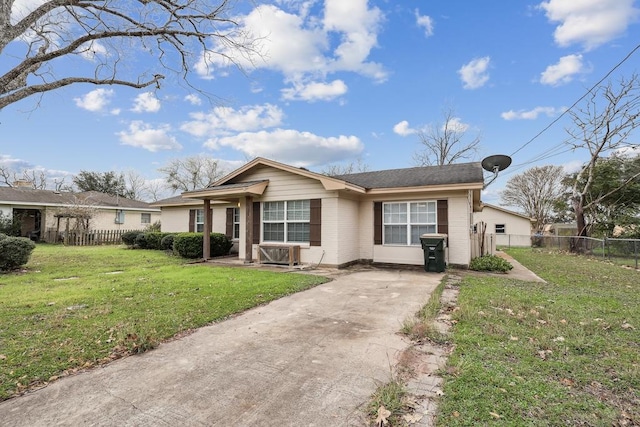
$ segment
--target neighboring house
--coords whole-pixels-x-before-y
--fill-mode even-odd
[[[114,196],[94,191],[76,193],[34,189],[26,187],[0,187],[0,209],[5,217],[11,217],[20,221],[21,225],[21,235],[35,239],[52,240],[57,240],[56,232],[63,232],[68,229],[99,230],[128,230],[141,229],[160,220],[160,209],[152,207],[147,203]]]
[[[270,247],[294,248],[300,263],[340,267],[359,262],[423,265],[425,260],[419,236],[426,233],[447,235],[448,264],[468,267],[471,257],[471,222],[474,212],[480,208],[480,195],[483,185],[483,173],[480,163],[471,163],[367,172],[331,177],[263,158],[256,158],[208,187],[183,193],[181,197],[162,200],[152,205],[162,209],[162,231],[213,231],[227,234],[236,241],[240,261],[253,262]],[[206,244],[203,248],[205,259],[210,257]]]
[[[523,214],[511,211],[502,207],[483,203],[481,211],[474,213],[474,226],[477,232],[481,222],[486,224],[486,234],[495,236],[495,244],[498,246],[520,246],[527,247],[531,246],[531,238],[533,219]]]

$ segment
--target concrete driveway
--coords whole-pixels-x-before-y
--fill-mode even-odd
[[[0,425],[5,426],[329,426],[363,425],[362,408],[379,383],[388,381],[396,357],[409,343],[397,333],[404,320],[427,302],[430,294],[442,278],[442,274],[406,270],[362,269],[338,276],[334,281],[281,299],[220,323],[200,329],[191,335],[166,343],[147,353],[118,360],[105,366],[59,380],[40,390],[0,403]]]

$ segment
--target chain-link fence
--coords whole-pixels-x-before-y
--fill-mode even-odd
[[[500,240],[497,241],[498,247],[519,247],[530,246],[533,248],[541,248],[568,252],[605,259],[615,263],[632,267],[638,269],[640,265],[640,239],[630,239],[608,238],[601,239],[589,237],[544,235],[533,235],[529,236],[521,235],[502,235]],[[523,244],[528,241],[529,245]]]

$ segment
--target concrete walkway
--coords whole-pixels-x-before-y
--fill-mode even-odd
[[[509,277],[517,280],[546,283],[546,281],[541,278],[518,262],[513,257],[502,251],[496,251],[496,255],[501,257],[509,262],[513,267],[513,269],[506,273]]]
[[[5,426],[360,426],[364,425],[363,406],[380,383],[389,381],[396,356],[410,344],[398,334],[404,320],[424,305],[444,275],[421,271],[366,269],[337,277],[334,281],[281,299],[220,323],[202,328],[190,335],[165,344],[147,353],[122,359],[74,376],[63,378],[38,391],[0,403],[0,425]]]

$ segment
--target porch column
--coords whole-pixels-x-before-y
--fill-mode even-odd
[[[252,261],[253,228],[253,196],[246,196],[245,200],[245,258],[244,263],[251,263]]]
[[[203,259],[207,261],[210,257],[210,239],[209,237],[212,231],[211,215],[210,200],[205,198],[204,203],[204,218],[203,249]]]

